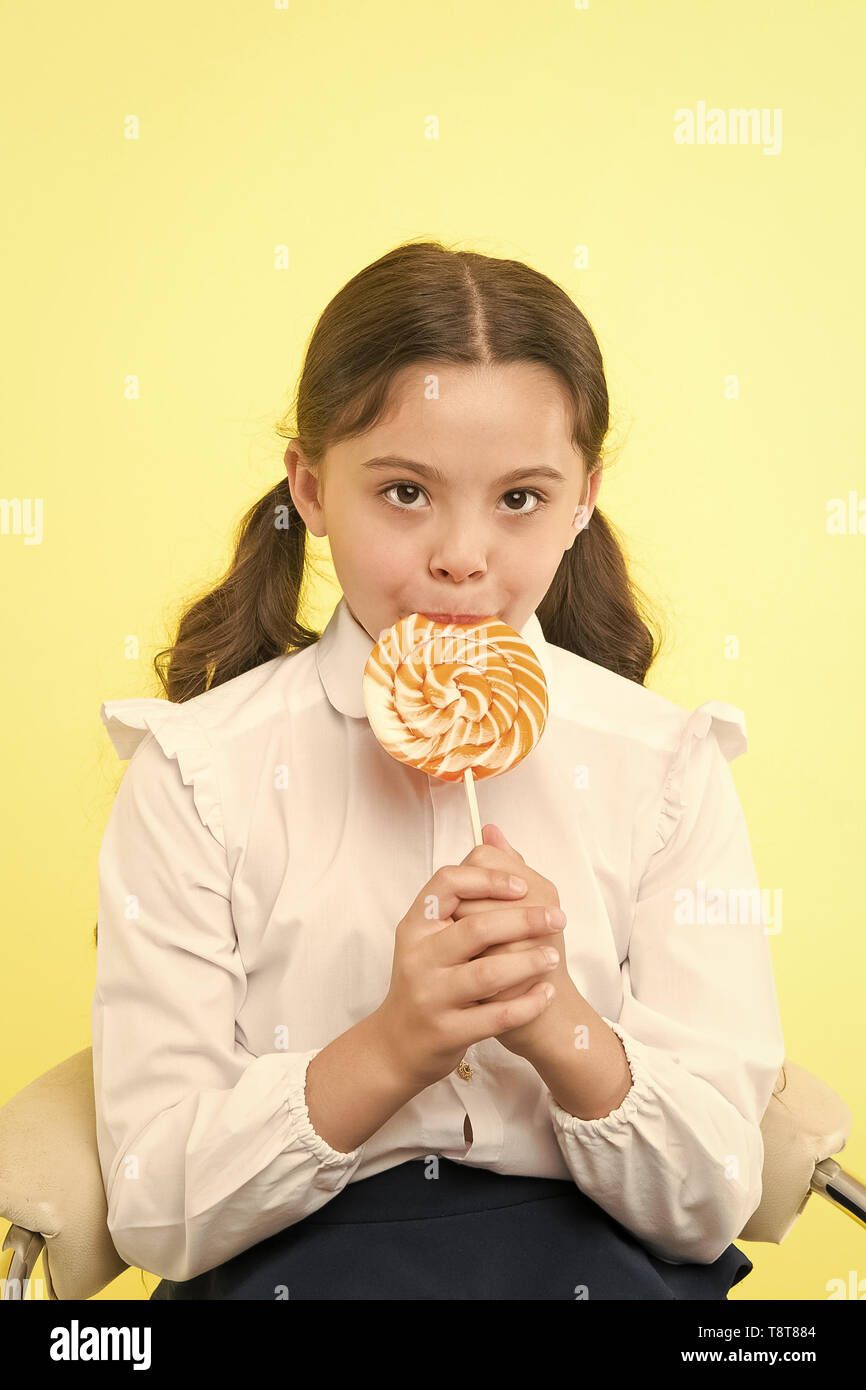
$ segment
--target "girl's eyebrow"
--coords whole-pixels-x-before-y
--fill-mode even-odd
[[[366,469],[381,470],[397,468],[411,469],[429,480],[445,484],[447,480],[440,471],[431,466],[396,455],[386,455],[367,460],[361,466]],[[549,466],[526,465],[517,468],[504,475],[497,481],[497,485],[502,486],[515,480],[532,477],[542,477],[550,480],[565,483],[566,479],[564,474]]]

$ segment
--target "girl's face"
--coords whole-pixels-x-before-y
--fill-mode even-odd
[[[335,571],[351,612],[374,642],[408,614],[498,617],[519,632],[544,598],[564,553],[575,541],[574,510],[582,502],[593,510],[602,472],[587,482],[582,458],[571,446],[568,398],[553,372],[540,364],[518,363],[481,368],[433,362],[406,367],[394,381],[388,413],[366,434],[342,441],[327,451],[317,478],[300,452],[291,445],[284,456],[293,500],[310,533],[328,537]]]

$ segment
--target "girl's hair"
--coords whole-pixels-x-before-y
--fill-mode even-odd
[[[603,467],[603,448],[609,425],[609,401],[600,348],[588,321],[564,290],[542,273],[517,260],[494,258],[428,241],[404,242],[358,273],[333,297],[319,318],[309,342],[291,413],[276,424],[276,435],[297,442],[305,458],[317,469],[330,445],[370,429],[390,406],[389,389],[396,374],[412,363],[438,361],[471,366],[518,362],[543,364],[556,374],[572,403],[572,443],[581,453],[589,478]],[[298,611],[307,560],[305,523],[294,505],[286,475],[241,517],[231,563],[217,586],[189,604],[179,621],[175,643],[156,654],[152,663],[168,700],[180,704],[275,657],[313,645],[321,636],[299,622]],[[589,524],[565,552],[537,614],[546,640],[642,685],[662,643],[643,595],[630,579],[616,530],[596,505]]]
[[[394,375],[412,363],[435,361],[472,365],[520,362],[541,363],[556,373],[572,402],[573,443],[581,452],[589,477],[602,468],[602,449],[609,425],[608,395],[600,348],[587,320],[562,287],[522,262],[447,248],[442,243],[406,241],[349,279],[323,311],[310,338],[292,411],[275,426],[279,437],[297,441],[302,454],[317,469],[330,445],[370,429],[387,409]],[[314,644],[321,636],[298,621],[298,609],[306,565],[306,530],[285,476],[245,513],[237,530],[233,560],[218,585],[191,603],[180,619],[174,644],[156,654],[153,666],[169,700],[181,703],[273,658]],[[647,601],[629,578],[621,546],[611,523],[596,506],[589,524],[566,550],[537,613],[546,640],[642,685],[661,644],[657,633],[649,628]]]

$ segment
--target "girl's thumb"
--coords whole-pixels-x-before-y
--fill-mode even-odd
[[[493,843],[499,842],[500,847],[510,852],[520,858],[522,858],[507,839],[501,829],[492,822],[484,826],[484,832],[493,832]],[[485,842],[490,843],[491,839],[486,839]]]

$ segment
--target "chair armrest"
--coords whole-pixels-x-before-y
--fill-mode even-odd
[[[9,1277],[29,1277],[45,1239],[44,1266],[49,1298],[87,1300],[128,1267],[114,1247],[107,1225],[107,1206],[97,1147],[91,1047],[87,1047],[34,1080],[0,1107],[0,1215],[12,1223],[3,1247],[16,1246]]]
[[[820,1190],[820,1172],[816,1181],[816,1165],[844,1148],[852,1128],[852,1114],[837,1093],[824,1081],[786,1058],[760,1127],[764,1145],[763,1190],[761,1201],[740,1234],[739,1239],[781,1244],[801,1215],[813,1190]]]

